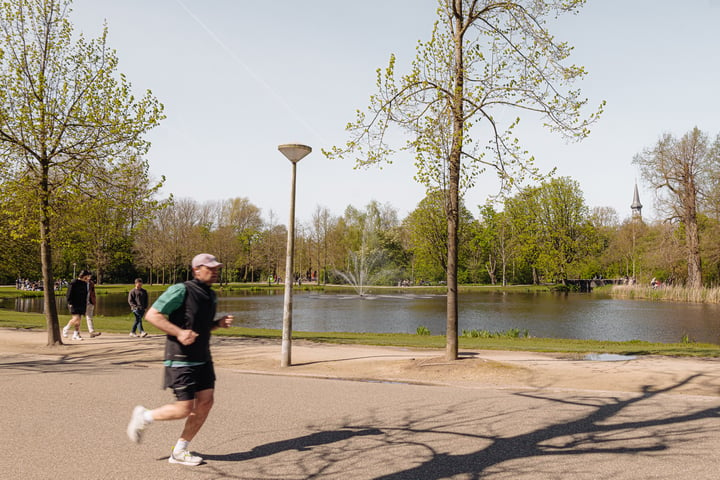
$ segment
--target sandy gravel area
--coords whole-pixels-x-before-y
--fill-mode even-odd
[[[483,387],[634,392],[665,390],[669,393],[709,396],[720,396],[720,358],[684,358],[648,356],[610,361],[589,360],[577,356],[509,351],[461,350],[459,360],[449,362],[444,360],[444,350],[324,344],[295,340],[292,345],[292,367],[280,368],[280,341],[224,337],[213,337],[213,355],[217,366],[247,373],[304,376],[385,382],[399,382],[462,386],[470,389]],[[39,356],[65,362],[99,361],[117,363],[139,363],[160,366],[165,336],[152,335],[143,339],[117,334],[104,334],[99,337],[78,341],[66,340],[67,345],[47,347],[47,332],[9,329],[0,329],[0,355],[16,355]]]

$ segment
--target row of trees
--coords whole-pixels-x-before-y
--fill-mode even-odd
[[[488,205],[477,207],[474,213],[461,202],[459,229],[458,279],[460,283],[504,284],[558,282],[567,278],[634,277],[644,282],[654,277],[677,283],[687,283],[693,270],[688,268],[687,229],[683,222],[659,221],[648,223],[635,216],[620,221],[617,212],[608,207],[588,208],[578,182],[561,176],[526,189],[506,199],[501,209]],[[187,279],[189,259],[198,251],[213,251],[226,265],[221,276],[224,282],[263,282],[284,274],[286,228],[272,212],[264,219],[261,209],[245,197],[201,204],[189,198],[132,206],[118,185],[117,199],[82,197],[76,208],[69,208],[66,215],[57,216],[57,238],[53,269],[56,277],[70,277],[74,268],[91,268],[102,282],[130,282],[138,274],[151,283],[169,283]],[[333,215],[327,208],[318,206],[310,220],[298,223],[294,271],[301,277],[312,276],[320,283],[344,283],[341,273],[357,273],[356,258],[374,259],[365,265],[368,282],[385,285],[432,283],[444,282],[447,268],[447,244],[443,191],[432,191],[403,219],[392,206],[371,202],[363,208],[348,206],[342,215]],[[8,214],[1,219],[3,228],[13,228],[17,235],[3,238],[1,275],[4,281],[40,275],[36,223],[15,223]],[[703,283],[716,285],[720,279],[720,247],[713,240],[720,229],[718,212],[702,207],[698,216],[698,250],[704,269]]]

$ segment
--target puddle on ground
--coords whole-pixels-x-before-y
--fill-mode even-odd
[[[614,354],[598,354],[592,353],[585,356],[583,360],[592,361],[622,361],[635,360],[637,356]]]

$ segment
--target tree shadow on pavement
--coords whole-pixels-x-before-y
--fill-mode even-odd
[[[109,344],[100,349],[90,350],[77,350],[65,349],[61,347],[55,348],[51,351],[44,350],[37,354],[21,353],[8,353],[0,354],[0,368],[5,373],[73,373],[77,372],[86,373],[105,373],[119,366],[145,367],[148,365],[161,366],[162,352],[162,347],[153,349],[151,345],[141,345],[133,346]]]
[[[669,392],[698,377],[694,375],[666,389],[656,390],[646,386],[641,395],[622,400],[617,398],[611,402],[594,406],[592,401],[583,402],[582,407],[595,407],[589,413],[573,421],[551,424],[545,427],[512,436],[493,436],[477,435],[478,439],[490,441],[484,449],[464,454],[437,453],[415,467],[378,477],[375,480],[405,480],[450,478],[456,475],[464,474],[473,479],[482,477],[484,472],[491,467],[518,459],[553,455],[557,456],[602,454],[607,455],[631,455],[669,450],[675,442],[682,442],[682,435],[688,435],[693,431],[686,428],[690,422],[718,416],[720,410],[717,406],[679,415],[659,418],[613,422],[614,418],[630,408],[661,394]],[[634,437],[632,432],[653,427],[666,427],[664,433],[655,432],[650,436],[643,434]],[[519,393],[522,397],[544,400],[549,400],[547,396]],[[551,401],[563,404],[565,400],[551,399]],[[681,427],[671,431],[672,426]],[[540,479],[543,474],[536,472]]]
[[[255,447],[249,452],[226,454],[228,455],[203,455],[204,460],[231,461],[243,461],[272,455],[292,450],[296,450],[300,452],[310,450],[314,447],[331,444],[348,440],[354,437],[373,435],[382,435],[383,433],[380,429],[374,428],[364,428],[360,429],[344,428],[335,430],[321,431],[300,437],[269,443]]]
[[[477,438],[490,442],[485,448],[465,454],[457,454],[437,452],[415,467],[376,477],[376,480],[391,480],[444,479],[463,474],[472,479],[481,478],[486,470],[492,467],[519,459],[544,456],[595,455],[634,455],[668,450],[676,443],[683,441],[683,437],[700,432],[687,426],[693,421],[716,417],[720,414],[720,405],[674,416],[637,420],[612,421],[625,411],[660,394],[667,393],[698,377],[694,375],[673,386],[658,391],[646,386],[641,395],[622,400],[617,398],[611,402],[595,406],[592,399],[582,403],[582,407],[595,407],[589,413],[573,421],[551,424],[546,427],[510,436],[492,436],[478,435]],[[517,393],[518,396],[541,400],[549,400],[561,404],[568,401],[535,394]],[[663,431],[655,431],[651,434],[637,432],[660,426]],[[536,472],[539,478],[543,477],[542,472]],[[516,472],[527,474],[532,472]]]
[[[477,479],[498,475],[502,478],[575,478],[581,474],[592,475],[584,478],[615,478],[620,471],[625,478],[634,478],[624,465],[634,464],[641,455],[675,454],[695,441],[718,436],[719,427],[714,420],[720,415],[720,406],[707,407],[708,401],[702,400],[699,408],[691,402],[679,409],[664,408],[664,400],[678,396],[658,397],[680,388],[699,376],[692,375],[670,387],[662,389],[645,386],[641,394],[595,395],[591,393],[532,391],[503,394],[492,409],[481,410],[483,405],[489,405],[486,399],[465,403],[407,406],[400,420],[366,419],[360,422],[347,421],[341,426],[290,439],[264,444],[246,452],[221,455],[203,455],[207,460],[245,462],[242,467],[245,476],[238,476],[216,464],[210,466],[217,478],[311,478],[315,479],[348,478],[371,478],[375,480],[428,480],[456,478]],[[617,469],[613,472],[593,472],[592,460],[595,456],[609,470]],[[558,470],[558,463],[574,457],[570,470]],[[538,418],[543,414],[552,418]]]

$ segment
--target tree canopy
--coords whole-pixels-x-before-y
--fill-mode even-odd
[[[106,45],[107,27],[97,39],[87,39],[82,35],[75,36],[69,16],[71,2],[67,0],[11,0],[0,4],[0,83],[4,86],[0,93],[0,165],[2,189],[27,206],[25,220],[38,223],[49,344],[60,343],[57,312],[54,300],[52,266],[53,227],[64,206],[78,200],[79,194],[94,197],[118,177],[113,174],[120,165],[140,164],[150,145],[142,136],[163,119],[163,107],[148,90],[141,98],[136,98],[129,80],[117,72],[118,58],[115,51]],[[143,179],[144,170],[132,169],[137,178]]]

